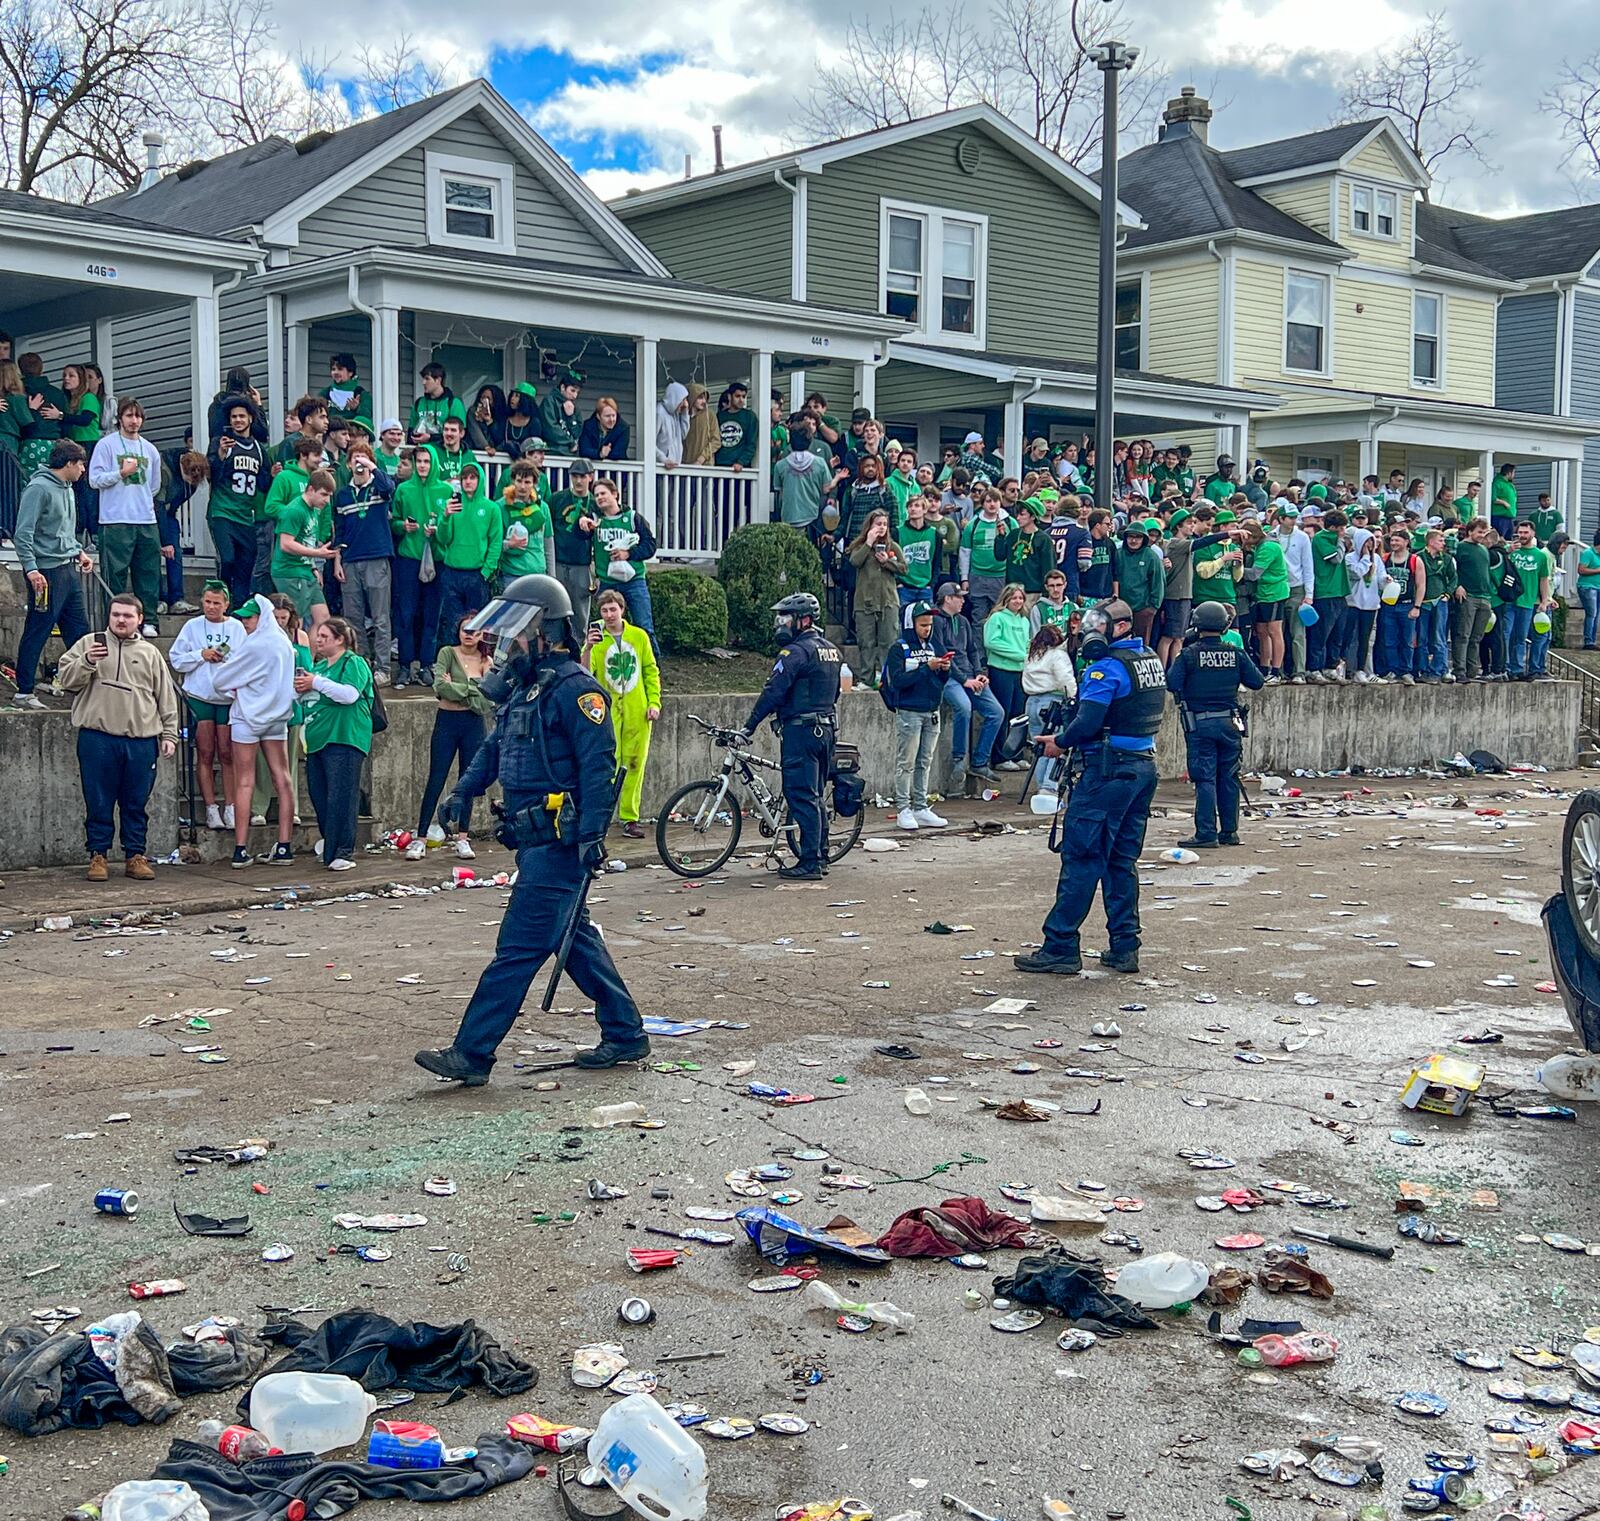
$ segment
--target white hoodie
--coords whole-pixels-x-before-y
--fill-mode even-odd
[[[220,697],[233,703],[232,718],[257,733],[287,723],[296,700],[293,684],[295,666],[293,646],[269,610],[262,615],[255,631],[246,633],[237,648],[231,650],[227,662],[213,668],[213,684]]]
[[[687,399],[688,391],[684,383],[672,382],[667,385],[657,410],[655,447],[658,463],[682,464],[684,443],[690,424],[688,412],[678,412],[679,406]]]
[[[1360,610],[1376,610],[1381,604],[1382,587],[1389,578],[1377,549],[1382,546],[1373,545],[1374,552],[1369,560],[1362,553],[1374,539],[1372,531],[1358,527],[1352,530],[1352,550],[1345,556],[1350,578],[1350,590],[1346,597],[1347,605]]]
[[[174,669],[183,676],[182,687],[185,693],[202,702],[215,703],[227,701],[216,693],[215,678],[221,663],[207,662],[202,657],[202,651],[212,648],[220,649],[226,658],[241,647],[246,636],[242,623],[229,615],[214,623],[202,615],[186,621],[169,652],[169,659]]]
[[[101,523],[152,524],[156,522],[154,499],[160,488],[162,466],[160,454],[150,442],[142,437],[131,439],[114,430],[96,443],[88,468],[89,485],[99,491],[99,519]],[[131,456],[141,463],[131,478],[125,480],[121,473],[121,460]]]

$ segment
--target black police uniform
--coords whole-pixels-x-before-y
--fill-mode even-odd
[[[1077,747],[1083,757],[1083,770],[1061,824],[1061,868],[1056,901],[1043,926],[1043,947],[1037,958],[1017,957],[1017,965],[1023,970],[1071,970],[1080,957],[1080,930],[1099,888],[1107,919],[1109,948],[1101,963],[1125,970],[1136,970],[1139,933],[1137,863],[1157,782],[1154,748],[1167,697],[1162,661],[1138,637],[1130,637],[1111,644],[1083,673],[1076,713],[1055,740],[1064,749]]]
[[[532,982],[545,960],[558,951],[563,932],[591,867],[599,864],[615,798],[616,742],[607,699],[601,686],[563,649],[531,662],[514,696],[498,710],[494,726],[450,800],[449,811],[456,819],[468,816],[472,800],[500,780],[508,841],[517,848],[518,878],[499,930],[495,957],[480,978],[452,1046],[466,1066],[483,1075],[493,1066],[496,1049],[517,1019]],[[565,969],[579,989],[594,1002],[602,1041],[625,1048],[648,1047],[639,1012],[585,909]],[[564,807],[549,807],[556,795],[564,795]]]
[[[1218,635],[1208,634],[1190,640],[1167,673],[1167,684],[1183,711],[1189,777],[1196,790],[1194,841],[1203,844],[1217,843],[1220,835],[1221,843],[1238,844],[1239,778],[1242,738],[1234,713],[1239,686],[1258,691],[1263,685],[1264,675],[1246,651],[1224,643]]]
[[[800,841],[798,866],[802,870],[821,870],[826,864],[828,846],[824,791],[832,766],[836,708],[841,682],[840,651],[813,627],[796,634],[780,650],[772,672],[744,728],[752,734],[765,717],[775,716],[780,728],[783,788],[790,816],[796,826]]]

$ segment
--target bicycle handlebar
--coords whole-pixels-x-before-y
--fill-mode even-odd
[[[741,731],[709,723],[697,715],[689,714],[689,719],[706,731],[715,744],[732,751],[739,758],[764,768],[774,770],[781,770],[781,766],[764,755],[736,744],[735,737]]]

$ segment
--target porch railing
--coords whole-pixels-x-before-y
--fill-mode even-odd
[[[599,478],[609,479],[617,485],[623,506],[629,509],[637,508],[642,476],[642,465],[636,461],[596,461],[596,473]],[[509,455],[481,452],[475,455],[485,471],[485,492],[492,497],[500,496],[512,463]],[[544,468],[552,493],[569,489],[572,457],[547,457]]]

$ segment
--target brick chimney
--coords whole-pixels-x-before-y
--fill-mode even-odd
[[[1196,138],[1203,143],[1208,142],[1208,131],[1213,112],[1208,100],[1198,96],[1194,86],[1183,86],[1177,97],[1169,100],[1164,112],[1158,141],[1185,136]]]

